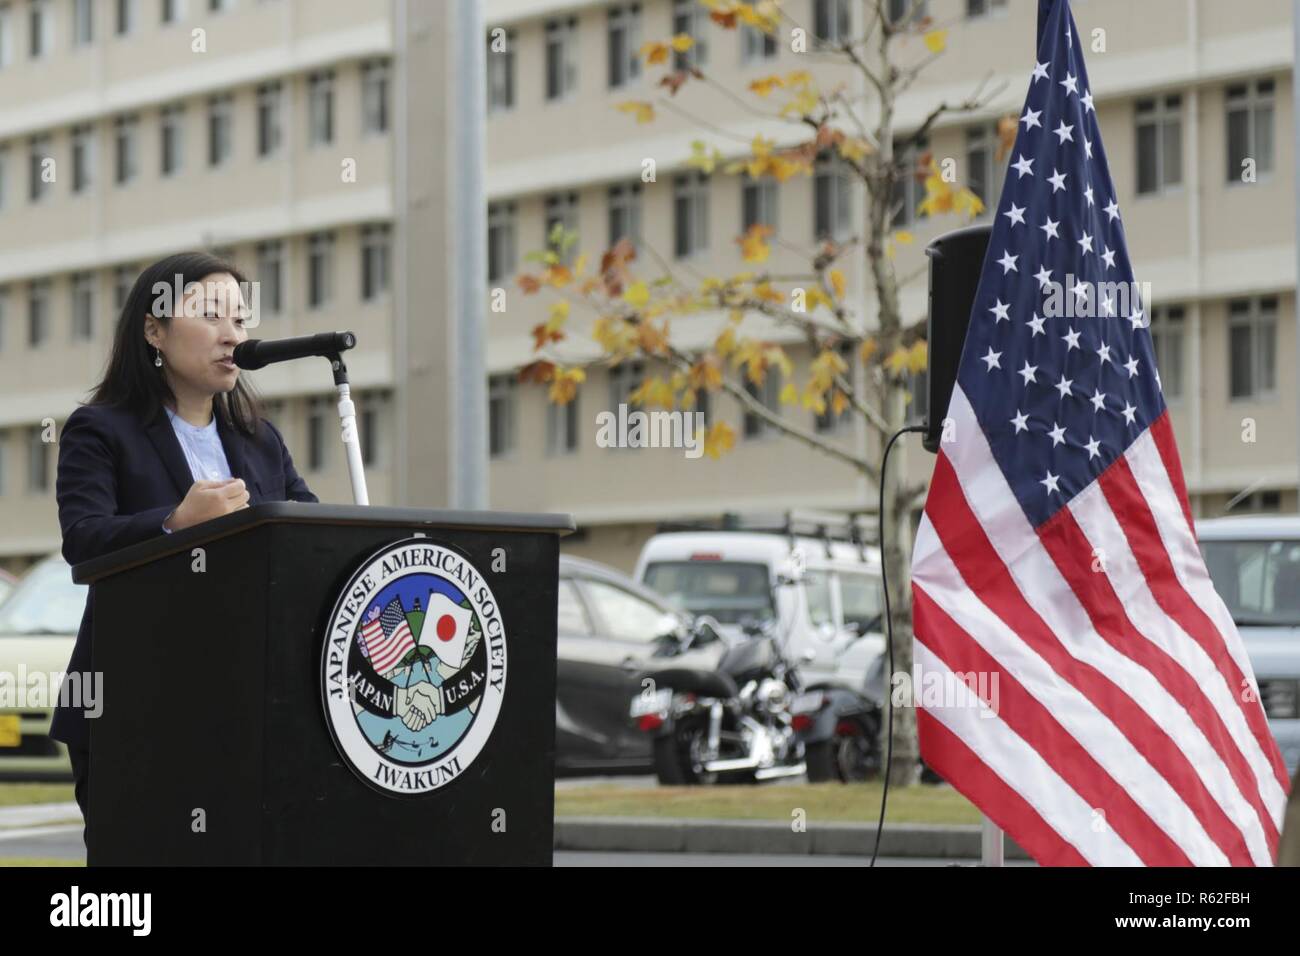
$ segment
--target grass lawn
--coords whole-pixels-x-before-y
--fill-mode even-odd
[[[630,788],[604,784],[556,791],[556,816],[615,816],[774,820],[791,821],[794,809],[803,809],[808,822],[850,822],[875,823],[879,816],[881,789],[880,783],[846,784],[780,784],[743,786]],[[890,789],[886,823],[978,824],[980,812],[958,792],[947,786],[918,786]]]
[[[0,867],[84,867],[85,863],[81,861],[50,858],[24,857],[0,857]]]
[[[75,802],[73,783],[16,783],[0,783],[0,807],[42,803]]]

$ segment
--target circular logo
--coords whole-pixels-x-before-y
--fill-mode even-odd
[[[322,656],[322,691],[327,727],[345,761],[369,786],[396,795],[418,795],[443,787],[465,772],[486,744],[498,716],[504,694],[507,668],[505,634],[499,605],[482,575],[462,554],[423,538],[409,538],[386,546],[362,563],[339,595],[329,619]]]

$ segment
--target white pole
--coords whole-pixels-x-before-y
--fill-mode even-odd
[[[983,866],[998,867],[1004,866],[1004,846],[1003,831],[998,827],[986,816],[981,816],[981,861]]]
[[[354,503],[360,505],[369,505],[368,494],[360,443],[356,425],[354,404],[350,398],[350,385],[344,382],[337,385],[339,400],[338,407],[343,441],[347,457],[348,468]]]

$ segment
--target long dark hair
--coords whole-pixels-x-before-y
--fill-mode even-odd
[[[154,360],[144,333],[145,318],[154,313],[154,304],[160,297],[155,289],[159,282],[171,291],[179,275],[182,289],[215,273],[229,273],[242,287],[248,279],[231,263],[205,252],[184,252],[169,256],[150,265],[140,273],[127,296],[117,322],[112,349],[103,378],[95,387],[87,404],[105,404],[125,406],[147,424],[163,413],[164,403],[175,405],[175,396]],[[245,435],[255,436],[264,412],[261,399],[242,375],[232,390],[213,396],[214,414],[223,414],[228,422]],[[172,305],[154,318],[167,328],[179,304],[166,295],[161,298]]]

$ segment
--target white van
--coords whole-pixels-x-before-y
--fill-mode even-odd
[[[718,620],[725,637],[740,637],[744,623],[775,620],[778,634],[787,642],[787,656],[799,663],[807,684],[831,680],[862,688],[869,664],[884,651],[879,549],[842,540],[798,535],[745,531],[708,530],[667,532],[654,535],[642,548],[634,574],[637,581],[663,595],[669,602],[694,614],[709,614]],[[805,663],[803,655],[811,649],[814,657]]]

